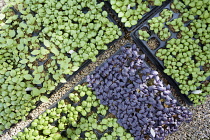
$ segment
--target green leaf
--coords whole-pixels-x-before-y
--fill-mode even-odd
[[[51,66],[55,66],[56,62],[54,59],[51,63]]]
[[[3,20],[5,18],[5,14],[0,14],[0,20]]]
[[[16,34],[14,30],[10,30],[9,33],[9,35],[11,38],[15,36],[15,34]]]
[[[46,92],[46,88],[41,88],[40,91],[40,93],[45,93]]]
[[[72,71],[76,71],[80,68],[77,66],[73,66],[72,69]]]
[[[27,31],[28,34],[30,34],[34,31],[32,29],[28,28]]]
[[[26,94],[22,97],[26,100],[31,100],[32,97],[30,96],[32,95]]]
[[[32,93],[32,95],[33,97],[41,95],[40,94],[40,90],[36,88],[33,88]]]
[[[50,47],[50,43],[49,40],[44,40],[44,44],[46,47]]]
[[[42,47],[40,52],[41,52],[42,55],[45,55],[49,53],[49,51],[43,47]]]
[[[17,30],[18,36],[20,37],[24,37],[24,32],[20,30]]]
[[[22,87],[25,87],[25,82],[21,82],[18,84]]]
[[[0,38],[0,42],[4,42],[5,40],[5,38],[1,37]]]
[[[56,57],[54,56],[52,56],[51,59],[56,59]]]
[[[43,134],[46,135],[46,136],[51,134],[51,131],[49,129],[45,129],[44,131],[43,129]]]
[[[23,4],[18,4],[18,10],[21,11],[23,10]]]
[[[8,87],[8,91],[12,92],[11,91],[15,88],[14,87],[13,85],[9,85]]]
[[[65,69],[64,72],[65,74],[72,75],[74,73],[69,69]]]
[[[42,83],[38,78],[34,78],[33,80],[33,84],[41,84]]]
[[[9,116],[11,118],[15,118],[16,114],[13,112],[11,112]]]
[[[12,81],[15,83],[19,80],[17,79],[19,78],[15,77],[11,79],[13,80]]]
[[[17,50],[21,50],[19,51],[24,50],[24,44],[18,44],[17,48],[19,49]]]
[[[58,52],[57,48],[53,47],[51,48],[51,52],[55,54],[55,55],[59,55],[59,50]]]
[[[25,29],[27,28],[27,25],[23,22],[22,22],[18,25],[21,27]]]
[[[118,131],[119,133],[123,132],[123,128],[122,127],[118,127],[117,129],[117,133]]]
[[[42,72],[44,69],[43,65],[42,65],[38,67],[38,72]]]
[[[10,74],[12,77],[16,75],[16,71],[15,70],[11,70]]]
[[[26,74],[25,76],[24,74],[24,78],[27,80],[31,80],[33,78],[30,74]]]
[[[58,80],[60,75],[56,74],[54,74],[53,77],[55,80]]]
[[[38,55],[40,52],[40,50],[34,50],[30,53],[33,55]]]
[[[65,78],[61,78],[60,81],[62,83],[66,83],[67,82]]]
[[[49,102],[49,99],[45,96],[41,96],[40,99],[42,102]]]
[[[86,60],[88,59],[88,54],[83,53],[83,59]]]
[[[26,59],[22,59],[20,62],[20,63],[25,64],[29,61]]]
[[[51,85],[53,86],[48,86],[48,90],[54,90],[55,88],[55,86]]]
[[[7,39],[7,45],[12,45],[14,41],[12,40],[14,39]]]
[[[28,58],[30,62],[34,62],[36,59],[36,57],[33,57],[29,56]]]

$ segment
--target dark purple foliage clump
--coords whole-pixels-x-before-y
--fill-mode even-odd
[[[118,119],[118,123],[126,129],[128,129],[133,136],[134,136],[136,140],[151,139],[160,140],[169,134],[177,130],[179,125],[183,122],[190,122],[192,114],[189,110],[184,107],[177,105],[177,101],[171,97],[170,86],[164,86],[162,81],[161,81],[157,71],[152,70],[144,61],[145,55],[139,55],[138,53],[139,51],[135,44],[130,46],[125,46],[121,47],[120,52],[115,55],[111,57],[101,66],[96,68],[96,70],[92,74],[87,77],[87,81],[89,82],[89,86],[94,90],[101,104],[109,106],[109,112],[115,115]]]

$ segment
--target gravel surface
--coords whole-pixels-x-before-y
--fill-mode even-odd
[[[53,103],[57,101],[60,98],[69,90],[73,87],[81,80],[102,63],[113,54],[120,48],[120,46],[124,45],[128,43],[134,43],[132,39],[130,38],[129,33],[126,33],[126,36],[122,39],[118,41],[107,51],[102,55],[98,57],[97,62],[92,63],[90,64],[74,77],[72,80],[67,83],[60,89],[53,94],[49,100],[51,102],[42,104],[30,113],[27,118],[28,118],[27,121],[22,121],[17,124],[14,126],[1,137],[0,138],[2,140],[7,140],[11,139],[12,136],[15,135],[31,122],[34,119],[45,110]],[[193,121],[189,123],[183,123],[180,127],[178,131],[170,135],[165,139],[167,140],[210,140],[210,95],[208,98],[206,103],[200,106],[195,107],[193,106],[187,106],[174,91],[173,94],[180,104],[187,107],[192,111],[193,115]],[[152,63],[148,60],[148,63],[154,68],[155,68]],[[2,7],[4,3],[0,0],[0,6]]]

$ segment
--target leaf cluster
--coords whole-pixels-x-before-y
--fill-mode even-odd
[[[125,23],[125,27],[130,27],[137,24],[138,20],[142,18],[145,14],[151,11],[151,10],[150,6],[153,5],[157,6],[161,6],[162,4],[165,0],[148,0],[144,1],[140,0],[123,0],[125,1],[117,0],[110,0],[111,6],[114,11],[115,9],[115,11],[121,19],[121,22]]]
[[[209,40],[209,34],[210,28],[208,27],[209,21],[209,11],[208,11],[210,4],[208,0],[200,1],[183,1],[183,3],[176,0],[172,3],[171,7],[173,11],[178,11],[181,13],[180,17],[166,23],[170,28],[174,32],[179,32],[180,36],[179,39],[174,39],[174,38],[167,42],[166,48],[160,49],[155,55],[164,61],[164,66],[167,68],[163,71],[167,74],[170,75],[179,83],[179,87],[182,93],[188,95],[191,101],[192,101],[197,105],[204,103],[207,95],[209,95],[209,82],[207,79],[210,75],[210,70],[208,66],[210,62],[210,56],[209,49],[210,51]],[[190,23],[187,27],[188,21]]]
[[[17,139],[44,139],[42,140],[49,139],[73,139],[98,139],[98,133],[103,134],[101,138],[102,140],[111,139],[115,139],[118,137],[130,140],[135,139],[128,133],[117,123],[117,119],[112,116],[112,118],[108,112],[107,114],[107,107],[99,104],[99,101],[87,85],[79,85],[75,87],[75,91],[69,94],[69,99],[71,100],[75,98],[75,97],[79,98],[80,102],[78,105],[77,101],[74,103],[65,102],[66,99],[58,102],[57,106],[47,110],[31,123],[30,127],[24,129],[24,131],[17,134],[18,135],[12,138]],[[109,127],[112,128],[112,132],[107,131]],[[92,106],[96,108],[96,111],[91,110]],[[65,130],[66,135],[61,134]],[[82,98],[86,96],[86,99]],[[81,134],[85,135],[81,137]],[[85,114],[82,112],[86,112]],[[101,115],[103,116],[101,119]]]

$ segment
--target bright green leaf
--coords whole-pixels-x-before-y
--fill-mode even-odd
[[[13,80],[12,81],[15,83],[19,80],[17,79],[19,78],[15,77],[11,79]]]
[[[58,74],[54,74],[53,77],[56,81],[57,80],[59,79],[59,75]]]
[[[33,84],[41,84],[42,83],[38,78],[34,78],[33,80]]]
[[[46,88],[41,88],[40,91],[40,93],[45,93],[46,92]]]
[[[13,78],[16,74],[16,71],[15,70],[11,70],[10,74]]]
[[[38,67],[38,72],[42,72],[44,69],[43,65],[42,65]]]
[[[38,55],[40,52],[40,50],[34,50],[30,53],[33,55]]]
[[[0,20],[3,20],[5,18],[5,14],[0,14]]]
[[[24,74],[24,78],[27,80],[31,80],[33,78],[30,74],[26,74],[25,76]]]
[[[13,39],[7,39],[7,45],[12,45],[14,41]]]
[[[66,83],[67,82],[65,78],[61,78],[60,81],[62,83]]]
[[[40,90],[36,88],[33,88],[32,93],[32,95],[33,97],[41,95],[40,94]]]
[[[49,102],[49,99],[45,96],[41,96],[40,99],[42,102]]]
[[[49,53],[49,51],[43,47],[42,47],[40,52],[41,52],[42,55],[45,55]]]
[[[16,34],[14,30],[10,30],[9,33],[9,35],[11,38],[15,36],[15,34]]]
[[[80,68],[77,66],[73,66],[72,69],[72,71],[76,71]]]
[[[17,50],[21,50],[19,51],[24,50],[24,44],[18,44],[17,48],[19,49]]]
[[[54,90],[55,88],[55,86],[51,85],[53,86],[48,86],[48,90]]]
[[[25,64],[29,61],[26,59],[22,59],[20,62],[20,63]]]
[[[55,54],[55,55],[59,55],[59,50],[58,52],[57,48],[53,47],[51,48],[51,52]]]
[[[34,62],[36,59],[36,57],[33,57],[29,56],[28,58],[30,62]]]
[[[50,47],[50,43],[49,40],[44,40],[44,44],[46,47]]]

